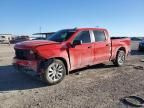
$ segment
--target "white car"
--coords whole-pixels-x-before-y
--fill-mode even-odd
[[[0,43],[10,43],[8,42],[12,39],[10,38],[12,37],[8,36],[1,35],[0,38]]]

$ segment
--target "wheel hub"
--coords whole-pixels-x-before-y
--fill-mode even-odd
[[[62,78],[62,73],[63,69],[62,65],[54,63],[49,67],[48,72],[48,76],[51,81],[57,81]]]
[[[122,64],[124,62],[125,58],[124,54],[122,53],[120,53],[118,58],[118,62]]]

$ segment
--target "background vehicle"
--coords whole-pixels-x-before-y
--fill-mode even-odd
[[[13,37],[11,41],[9,42],[13,43],[16,43],[26,41],[30,40],[29,36],[16,36],[18,37]]]
[[[139,51],[141,51],[143,50],[144,52],[144,40],[142,40],[139,44],[139,49],[138,47]]]
[[[130,51],[130,44],[131,42],[129,38],[115,38],[110,38],[107,30],[106,29],[96,28],[79,28],[77,29],[69,29],[61,30],[50,36],[45,40],[26,41],[15,45],[15,52],[16,56],[14,58],[14,62],[13,64],[21,71],[28,71],[30,73],[29,71],[34,71],[41,76],[42,79],[49,84],[55,84],[61,81],[62,81],[66,74],[69,74],[70,71],[73,70],[96,64],[112,61],[114,65],[119,66],[125,65],[124,64],[126,57]]]
[[[46,40],[46,38],[44,37],[37,37],[34,39],[31,40]]]
[[[8,42],[12,39],[12,35],[10,34],[0,34],[0,43],[10,43]]]
[[[48,32],[44,33],[36,33],[32,35],[37,35],[39,37],[35,37],[34,39],[31,40],[45,40],[51,35],[55,33],[56,32]]]
[[[142,39],[142,37],[131,37],[131,40],[134,41],[141,41]]]

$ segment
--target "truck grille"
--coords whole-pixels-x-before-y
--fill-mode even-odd
[[[19,49],[15,49],[15,54],[17,59],[28,60],[29,54],[30,56],[30,51],[29,50]]]

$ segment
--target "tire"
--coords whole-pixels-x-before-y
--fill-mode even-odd
[[[116,58],[113,62],[114,65],[117,66],[123,66],[125,61],[125,55],[126,57],[125,51],[121,50],[120,49],[117,53]]]
[[[47,83],[49,85],[53,85],[58,83],[62,81],[64,78],[66,74],[66,68],[64,64],[61,60],[55,59],[53,60],[48,61],[45,65],[47,65],[44,67],[47,67],[43,70],[45,70],[43,74],[41,76],[43,81]]]

